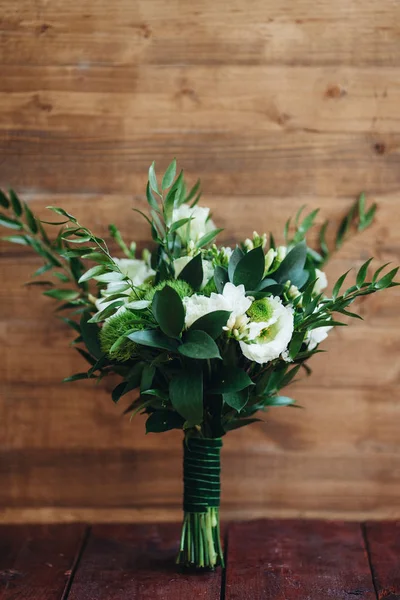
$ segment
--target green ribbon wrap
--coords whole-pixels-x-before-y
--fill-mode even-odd
[[[185,512],[196,513],[206,513],[210,507],[218,508],[220,504],[220,453],[222,446],[222,441],[219,437],[214,439],[208,438],[190,438],[184,442],[184,460],[183,465],[184,469],[184,492],[183,507]]]

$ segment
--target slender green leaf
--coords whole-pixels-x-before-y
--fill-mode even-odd
[[[165,190],[172,186],[176,173],[176,159],[174,158],[173,160],[167,168],[163,177],[162,182],[162,189]]]
[[[15,191],[11,189],[9,191],[9,196],[12,208],[16,216],[19,217],[21,216],[23,211],[21,202],[20,201]]]
[[[160,195],[158,188],[157,179],[155,171],[155,163],[154,160],[152,164],[149,168],[149,183],[152,190],[159,195]]]
[[[21,223],[19,221],[12,219],[1,213],[0,214],[0,225],[2,225],[8,228],[16,230],[20,230],[23,228]]]
[[[65,289],[52,289],[44,292],[43,294],[52,298],[59,300],[69,300],[69,301],[77,299],[79,296],[79,292],[73,290]]]
[[[365,281],[369,265],[373,259],[371,256],[362,266],[361,266],[357,274],[356,279],[356,284],[358,288],[361,288]]]
[[[5,193],[0,189],[0,206],[7,209],[9,208],[10,203]]]
[[[201,248],[209,244],[216,238],[219,233],[223,231],[224,230],[220,228],[211,231],[207,233],[200,238],[196,244],[196,248]]]

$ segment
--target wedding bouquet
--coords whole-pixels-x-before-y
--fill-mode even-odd
[[[65,381],[103,378],[115,373],[121,380],[111,394],[115,403],[128,393],[133,401],[125,412],[146,414],[146,433],[159,433],[174,429],[183,429],[184,481],[184,516],[178,563],[188,566],[213,568],[223,563],[219,526],[220,482],[220,453],[223,437],[227,432],[261,420],[259,416],[271,407],[294,406],[294,400],[280,393],[296,376],[300,369],[310,374],[308,361],[333,327],[345,325],[334,314],[361,318],[347,309],[355,299],[397,285],[394,280],[398,268],[382,274],[385,264],[368,277],[371,258],[359,268],[354,284],[343,289],[347,272],[337,280],[329,297],[325,295],[327,280],[322,268],[331,253],[326,240],[327,222],[320,229],[318,251],[307,246],[305,236],[315,221],[317,209],[302,218],[302,210],[285,226],[284,245],[277,246],[272,235],[256,234],[233,247],[218,246],[213,242],[221,230],[215,227],[209,209],[197,205],[201,195],[198,182],[188,192],[182,172],[176,177],[176,163],[174,159],[158,183],[154,163],[150,168],[146,194],[151,217],[142,214],[149,224],[153,245],[137,259],[135,243],[126,244],[117,228],[109,225],[110,235],[124,253],[124,258],[113,257],[104,239],[98,237],[62,208],[48,207],[63,220],[49,222],[38,219],[26,203],[22,203],[14,191],[0,194],[0,224],[15,231],[6,240],[32,247],[45,261],[34,275],[52,277],[36,283],[45,287],[44,294],[61,302],[58,311],[69,311],[69,316],[62,319],[77,333],[73,345],[89,364],[89,370],[67,377]],[[367,208],[363,194],[338,226],[333,248],[338,249],[351,228],[364,229],[373,221],[376,205]],[[45,224],[59,227],[56,236],[50,239]]]

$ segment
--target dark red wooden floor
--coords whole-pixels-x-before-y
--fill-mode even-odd
[[[37,526],[0,526],[0,600],[169,600],[198,599],[217,600],[314,600],[365,599],[400,600],[400,522],[372,523],[365,524],[336,522],[264,520],[231,524],[226,529],[225,542],[227,569],[223,575],[220,570],[213,573],[191,574],[178,571],[174,564],[179,534],[179,524],[135,525],[130,524],[85,526],[81,524]]]

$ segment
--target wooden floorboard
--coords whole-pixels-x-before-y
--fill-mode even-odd
[[[106,525],[93,527],[92,531],[72,585],[68,600],[182,600],[195,599],[220,600],[221,580],[221,570],[205,573],[197,573],[180,572],[174,560],[177,553],[180,533],[180,526],[176,524],[130,525]]]
[[[68,525],[37,525],[5,526],[0,528],[0,600],[60,600],[66,592],[85,537],[86,526],[77,524]]]
[[[379,600],[400,600],[400,522],[377,523],[372,522],[365,525],[365,536],[369,554],[374,583],[377,594]]]
[[[360,526],[354,523],[311,521],[275,521],[257,521],[233,524],[229,532],[225,600],[342,600],[354,598],[366,600],[375,600],[375,594],[368,561]]]

